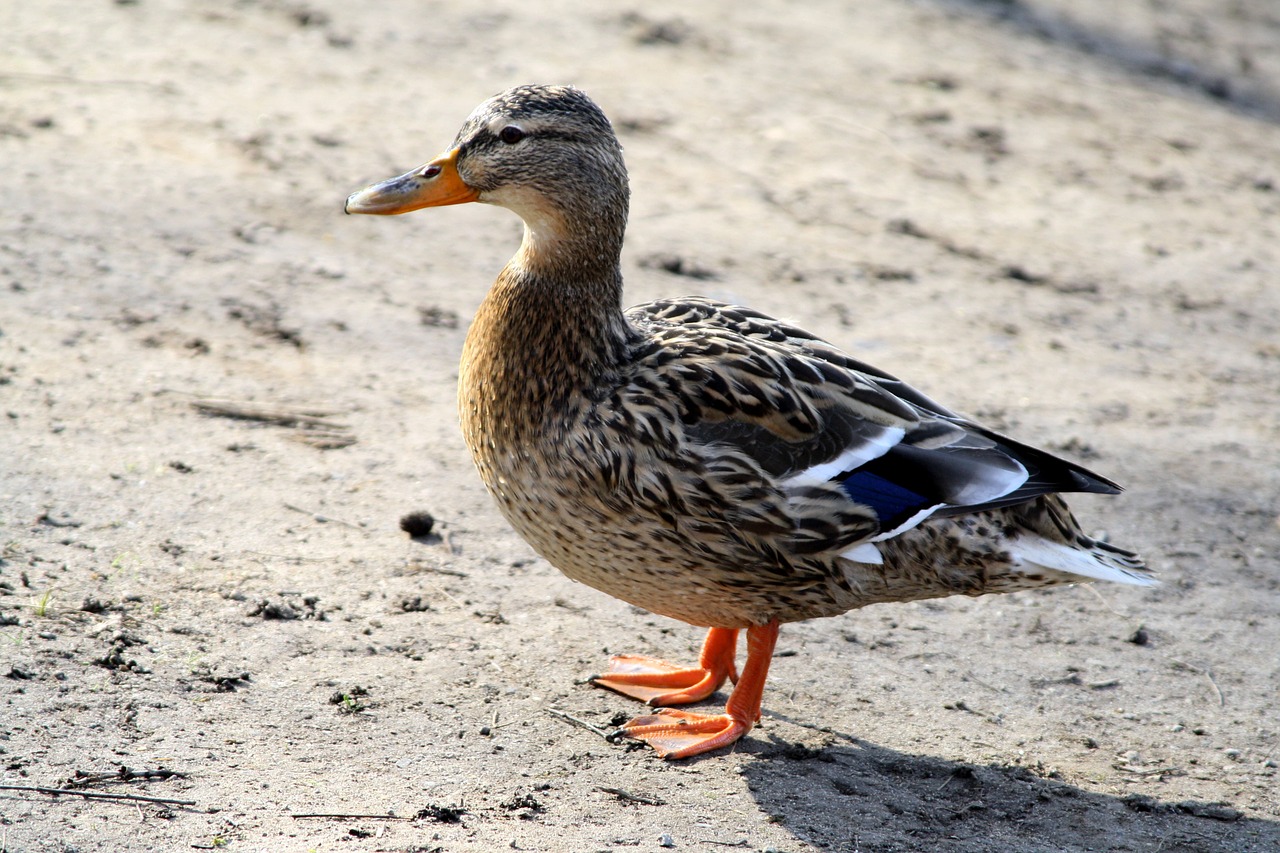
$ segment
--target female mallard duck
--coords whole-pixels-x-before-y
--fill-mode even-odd
[[[628,209],[628,183],[621,148],[605,115],[584,93],[567,86],[523,86],[498,94],[472,112],[447,153],[419,168],[355,193],[346,202],[347,213],[390,214],[473,201],[509,207],[525,221],[523,241],[482,302],[464,345],[459,385],[460,420],[477,468],[504,515],[535,550],[568,576],[647,610],[710,629],[695,667],[634,655],[616,656],[595,683],[657,706],[702,701],[730,678],[736,682],[724,714],[705,715],[663,708],[628,722],[622,731],[651,744],[661,756],[677,759],[722,747],[742,737],[759,718],[763,689],[780,623],[838,614],[873,603],[1011,591],[1096,579],[1146,585],[1154,582],[1137,555],[1085,536],[1058,492],[1118,493],[1117,485],[1072,463],[1009,439],[948,410],[892,376],[866,365],[803,330],[749,309],[698,298],[662,300],[623,311],[620,258]],[[747,660],[739,678],[734,661],[739,630],[747,629]]]

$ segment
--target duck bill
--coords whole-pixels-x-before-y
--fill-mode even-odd
[[[396,215],[428,207],[450,205],[478,201],[479,193],[464,182],[457,170],[458,149],[455,148],[430,163],[404,174],[370,186],[348,196],[344,209],[347,214]]]

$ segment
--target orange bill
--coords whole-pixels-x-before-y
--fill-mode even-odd
[[[345,213],[387,215],[400,214],[427,207],[450,205],[478,201],[479,193],[464,182],[457,170],[456,162],[459,151],[455,148],[427,164],[400,176],[372,185],[349,196],[344,207]]]

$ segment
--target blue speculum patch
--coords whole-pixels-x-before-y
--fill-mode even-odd
[[[890,530],[933,502],[916,492],[869,471],[859,470],[840,482],[842,489],[857,503],[869,506],[875,511],[883,528]]]

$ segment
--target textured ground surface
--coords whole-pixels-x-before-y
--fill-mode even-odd
[[[1269,851],[1280,850],[1280,527],[1280,14],[1269,0],[1114,3],[1091,0],[639,3],[199,2],[43,0],[0,4],[0,759],[5,786],[68,787],[194,802],[165,805],[0,791],[0,849],[7,851],[187,850],[498,851]],[[476,102],[512,84],[579,83],[611,113],[626,146],[635,191],[626,262],[630,301],[697,292],[789,316],[961,410],[1081,460],[1130,487],[1123,497],[1073,502],[1087,527],[1144,552],[1166,582],[1154,591],[1107,587],[881,607],[784,629],[760,727],[732,753],[668,765],[550,715],[551,708],[604,728],[633,705],[580,683],[613,649],[690,658],[700,634],[567,582],[508,531],[475,477],[455,425],[455,368],[469,316],[520,235],[510,213],[474,205],[386,220],[340,215],[348,192],[434,157]],[[441,537],[410,542],[396,522],[410,510],[433,512]],[[94,781],[123,767],[182,775]],[[239,404],[202,413],[192,403],[210,398]]]

